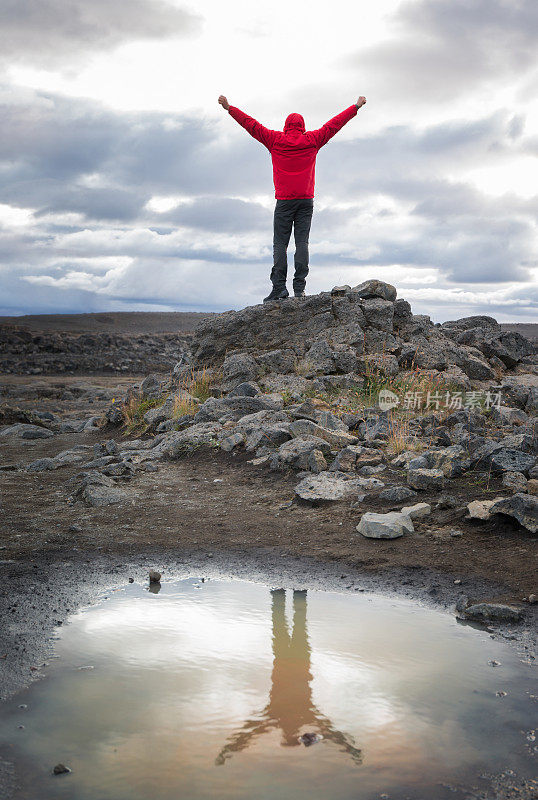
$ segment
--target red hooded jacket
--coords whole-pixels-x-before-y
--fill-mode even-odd
[[[318,130],[306,131],[303,117],[297,113],[292,113],[287,117],[283,132],[268,129],[236,107],[230,106],[229,113],[249,133],[266,147],[272,156],[275,197],[279,199],[314,198],[316,154],[345,124],[357,114],[358,107],[354,104],[327,122]]]

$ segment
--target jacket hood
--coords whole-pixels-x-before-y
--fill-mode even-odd
[[[296,130],[302,133],[305,133],[305,125],[303,116],[297,113],[290,113],[285,121],[284,130],[285,134],[286,133],[292,130]]]

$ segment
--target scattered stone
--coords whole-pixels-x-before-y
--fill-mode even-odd
[[[152,583],[160,583],[161,581],[161,573],[155,570],[151,569],[149,571],[149,582]]]
[[[54,766],[53,770],[53,774],[56,775],[64,774],[72,772],[71,771],[71,769],[61,763],[59,763]]]
[[[463,533],[461,530],[457,529],[451,529],[449,533],[450,537],[455,538],[459,538],[463,537]]]
[[[407,506],[402,508],[400,513],[404,514],[412,519],[419,519],[423,518],[427,516],[431,513],[431,507],[429,504],[422,502],[423,503],[418,503],[412,506]]]
[[[380,500],[391,502],[400,502],[411,498],[412,497],[416,497],[416,492],[406,486],[393,486],[382,490],[378,496]]]
[[[128,493],[123,490],[118,488],[92,484],[89,484],[82,489],[81,497],[90,507],[101,507],[121,503],[131,499]]]
[[[407,532],[413,532],[414,528],[410,517],[400,512],[390,512],[382,514],[371,512],[366,512],[362,517],[360,522],[356,527],[357,531],[367,538],[384,539],[394,539],[402,536]]]
[[[315,501],[336,501],[354,497],[358,494],[360,487],[360,479],[349,479],[345,473],[334,473],[327,471],[322,471],[319,474],[305,477],[295,488],[295,492],[297,496],[304,500]]]
[[[436,469],[414,468],[416,469],[409,469],[407,476],[407,483],[413,488],[419,490],[443,488],[445,477],[443,471]]]
[[[470,502],[467,506],[468,514],[471,519],[475,519],[487,521],[491,516],[491,509],[494,504],[506,498],[501,497],[498,497],[491,500],[477,500]]]

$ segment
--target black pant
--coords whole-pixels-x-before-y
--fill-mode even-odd
[[[295,244],[295,272],[293,282],[293,292],[301,292],[305,288],[308,271],[309,252],[308,247],[309,235],[313,210],[313,198],[308,198],[297,199],[277,200],[274,213],[273,266],[271,278],[274,287],[281,290],[286,286],[287,270],[287,249],[293,225]]]

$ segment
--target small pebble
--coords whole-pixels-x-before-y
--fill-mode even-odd
[[[488,664],[493,667],[496,667],[501,665],[501,663],[494,659],[488,661]]]
[[[149,579],[150,583],[160,583],[161,579],[161,573],[155,570],[151,569],[149,572]]]
[[[53,769],[53,774],[57,775],[61,774],[70,773],[71,769],[61,763],[56,764]]]
[[[134,579],[133,577],[129,577],[128,581],[130,584],[134,583]]]

